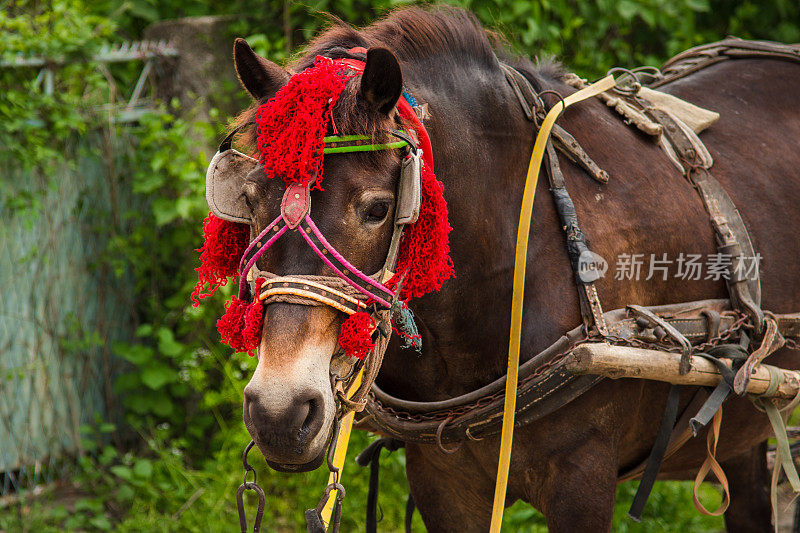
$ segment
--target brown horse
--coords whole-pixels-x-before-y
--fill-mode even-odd
[[[353,81],[334,109],[334,120],[342,133],[361,134],[397,126],[394,111],[402,81],[431,111],[426,126],[431,136],[438,178],[444,183],[452,227],[451,248],[456,274],[440,291],[411,302],[424,340],[422,355],[391,343],[377,381],[384,391],[412,401],[441,400],[466,393],[504,375],[507,354],[515,233],[527,163],[537,130],[525,117],[499,66],[498,49],[470,14],[450,9],[404,9],[361,31],[339,23],[318,37],[286,70],[254,54],[243,40],[235,44],[236,69],[245,89],[261,104],[274,95],[292,74],[310,66],[315,56],[344,57],[352,47],[385,48],[394,55],[374,54],[373,77]],[[715,160],[713,171],[739,208],[762,260],[763,307],[779,313],[800,309],[800,276],[791,264],[800,254],[795,228],[800,224],[800,91],[800,66],[766,59],[722,62],[660,89],[722,114],[720,120],[702,136]],[[516,430],[507,503],[522,499],[541,511],[552,531],[594,531],[610,529],[618,474],[648,457],[667,396],[667,385],[639,380],[605,380],[555,413]],[[653,141],[625,124],[602,103],[594,99],[569,108],[559,121],[612,177],[607,185],[598,184],[564,158],[562,168],[593,250],[612,262],[621,254],[657,255],[710,254],[717,252],[707,214],[696,192]],[[257,368],[245,391],[244,420],[256,444],[271,464],[312,465],[327,444],[335,408],[328,372],[343,315],[329,308],[276,303],[266,307]],[[336,248],[364,273],[378,271],[387,253],[400,156],[389,152],[332,157],[325,159],[325,191],[313,191],[314,220]],[[407,445],[407,472],[412,494],[429,531],[486,531],[489,523],[500,440],[467,441],[451,456],[432,445]],[[579,303],[557,213],[545,183],[539,184],[530,239],[522,341],[523,358],[532,356],[581,322]],[[727,402],[718,453],[731,482],[732,502],[725,519],[731,532],[770,530],[765,454],[769,421],[744,398]],[[617,280],[610,274],[597,284],[605,309],[728,297],[723,280],[646,279],[644,274],[636,280]],[[279,274],[326,274],[327,267],[295,236],[287,236],[264,257],[259,268]],[[244,190],[259,231],[276,216],[284,185],[258,170],[248,175]],[[705,457],[705,437],[693,439],[662,465],[665,477],[683,479],[694,475]],[[571,94],[558,66],[506,58],[539,89]],[[784,350],[770,356],[773,363],[792,368],[800,366],[797,354]],[[685,390],[681,402],[686,405],[692,392]],[[241,120],[252,120],[254,107]]]

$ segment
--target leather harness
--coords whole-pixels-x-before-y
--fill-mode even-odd
[[[620,481],[643,476],[628,515],[638,521],[662,463],[713,418],[713,430],[708,433],[708,455],[695,481],[695,505],[703,514],[723,514],[729,501],[727,480],[714,455],[720,427],[722,403],[732,390],[744,395],[752,369],[790,337],[799,337],[800,313],[783,315],[765,314],[760,307],[760,282],[757,271],[751,278],[743,274],[744,259],[755,257],[753,246],[739,212],[723,187],[708,170],[714,162],[697,135],[677,118],[650,105],[635,89],[618,91],[619,99],[601,94],[602,99],[642,131],[660,137],[659,144],[700,195],[709,214],[719,253],[731,258],[731,271],[726,280],[730,299],[693,302],[646,308],[636,305],[604,314],[594,284],[599,275],[581,270],[580,256],[589,251],[554,151],[558,149],[600,183],[606,183],[609,178],[568,133],[557,127],[553,132],[554,142],[548,141],[544,163],[557,210],[566,235],[568,253],[578,289],[583,326],[574,329],[519,367],[515,426],[526,425],[562,407],[603,379],[599,376],[585,375],[575,376],[565,369],[564,361],[577,344],[600,341],[681,352],[680,374],[689,372],[693,352],[717,363],[725,378],[709,396],[700,388],[678,420],[679,385],[672,385],[656,440],[647,460],[619,474]],[[444,453],[454,453],[458,448],[445,448],[444,443],[479,439],[500,433],[504,408],[505,376],[475,391],[449,400],[433,402],[411,402],[392,397],[373,384],[361,424],[394,438],[377,442],[407,442],[436,443]],[[668,62],[663,76],[658,73],[653,88],[726,59],[766,57],[800,61],[800,47],[729,39],[688,51]],[[538,122],[544,115],[544,103],[524,75],[507,65],[501,66],[528,120]],[[722,506],[711,513],[697,500],[696,489],[711,469],[726,490]],[[784,469],[794,489],[800,491],[800,483],[789,454],[785,453],[773,471],[772,496],[775,515],[777,478]],[[785,427],[774,405],[755,399],[766,410],[780,446],[786,449]],[[736,374],[713,356],[730,357],[734,347],[742,353]],[[746,327],[762,338],[759,346],[748,355],[749,336]],[[414,506],[410,497],[406,518],[407,532]],[[377,486],[370,485],[370,502],[376,499]],[[376,479],[379,448],[372,463]],[[796,398],[786,409],[792,409],[800,399]],[[737,339],[739,344],[719,344]]]
[[[708,211],[720,252],[732,257],[732,274],[728,283],[730,300],[711,300],[645,308],[631,307],[603,313],[594,283],[595,279],[580,272],[577,258],[588,248],[560,170],[555,150],[560,151],[600,182],[609,178],[565,131],[554,130],[554,141],[548,147],[545,165],[559,215],[566,229],[568,249],[579,293],[584,325],[570,331],[520,367],[516,426],[522,426],[550,414],[582,394],[603,378],[596,376],[574,376],[564,368],[564,358],[576,344],[605,339],[621,344],[644,345],[655,349],[681,352],[683,357],[682,373],[688,372],[689,356],[741,334],[746,325],[758,332],[764,328],[764,314],[760,307],[760,283],[757,275],[750,278],[740,276],[742,260],[754,256],[753,246],[740,215],[729,196],[709,171],[710,162],[704,162],[695,149],[699,140],[690,138],[693,134],[666,113],[651,108],[640,98],[626,98],[662,128],[666,140],[683,164],[684,174],[700,195]],[[411,402],[392,396],[373,384],[360,425],[404,441],[440,444],[479,439],[499,433],[503,408],[503,387],[505,376],[479,389],[448,400],[431,402]],[[769,57],[800,62],[800,48],[771,43],[728,39],[687,51],[667,63],[663,76],[649,86],[656,87],[727,59]],[[543,102],[524,74],[504,64],[504,72],[527,118],[534,122]],[[781,315],[770,315],[782,337],[800,337],[800,313]]]
[[[692,354],[712,352],[723,342],[739,340],[744,362],[732,383],[725,382],[707,400],[698,395],[681,417],[681,422],[697,409],[698,400],[704,404],[690,422],[694,432],[714,416],[714,436],[719,430],[718,408],[732,388],[742,395],[753,367],[785,343],[785,338],[800,338],[800,313],[781,315],[766,313],[760,308],[760,282],[757,272],[751,278],[743,274],[743,262],[756,256],[744,223],[727,192],[709,171],[713,161],[696,134],[672,114],[653,107],[638,91],[636,78],[633,90],[618,90],[614,98],[625,102],[615,108],[628,120],[636,115],[639,128],[655,137],[700,196],[710,217],[719,253],[731,257],[731,270],[727,280],[729,298],[650,307],[633,306],[604,313],[595,284],[602,274],[582,267],[581,260],[590,250],[560,168],[556,149],[602,184],[610,178],[568,133],[556,125],[546,147],[544,165],[566,240],[568,254],[578,290],[582,323],[519,367],[515,426],[523,426],[558,410],[604,379],[600,376],[571,374],[564,363],[576,345],[593,342],[638,346],[681,354],[680,373],[688,373]],[[281,215],[252,240],[239,265],[243,276],[265,276],[255,296],[265,303],[295,299],[308,305],[325,304],[350,315],[369,306],[379,322],[376,348],[365,362],[344,366],[338,357],[332,363],[332,384],[340,402],[339,418],[349,410],[363,412],[358,424],[403,442],[436,443],[447,454],[456,451],[443,444],[484,438],[499,433],[503,419],[505,376],[475,391],[443,401],[415,402],[393,397],[374,384],[390,334],[387,330],[395,293],[383,284],[393,273],[403,226],[416,220],[419,208],[419,152],[416,141],[400,132],[393,132],[402,141],[397,145],[410,147],[401,172],[394,232],[384,268],[373,276],[365,276],[329,245],[309,215],[310,203],[309,186],[288,186],[281,205]],[[800,62],[800,47],[764,42],[729,39],[683,52],[668,62],[649,87],[654,88],[725,60],[740,58],[775,58]],[[289,230],[297,231],[337,277],[276,276],[258,271],[256,261],[273,243]],[[622,480],[645,474],[630,513],[639,514],[663,458],[677,450],[688,438],[676,423],[679,389],[673,386],[651,459],[619,475]],[[230,148],[231,133],[209,167],[207,196],[213,212],[220,215],[214,188],[226,181],[215,173],[226,166],[236,175],[256,162]],[[528,120],[538,124],[547,111],[540,95],[536,91],[524,74],[503,63],[501,67]],[[368,138],[337,138],[325,146],[331,152],[368,143]],[[336,490],[339,512],[344,491],[335,475],[313,517],[319,517],[330,492]],[[351,376],[362,375],[360,363],[366,365],[363,380],[350,400],[345,396]],[[247,212],[220,213],[233,222],[251,223]],[[250,283],[240,283],[240,298],[249,296]],[[376,463],[384,439],[367,461]],[[758,340],[748,352],[749,330]],[[431,156],[427,137],[422,147]],[[377,465],[372,476],[377,491]],[[375,527],[374,516],[368,522],[370,531]],[[351,68],[359,69],[363,63],[356,61]],[[610,105],[612,96],[600,95]],[[770,420],[779,415],[769,412]]]

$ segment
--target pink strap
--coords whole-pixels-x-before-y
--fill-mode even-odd
[[[282,215],[280,215],[271,223],[254,239],[250,243],[244,252],[240,260],[239,267],[239,271],[242,272],[244,265],[244,261],[247,256],[252,250],[256,245],[256,243],[266,236],[273,227],[282,219]]]
[[[348,270],[357,275],[360,279],[376,288],[392,294],[392,290],[366,275],[346,260],[326,239],[310,217],[307,214],[306,221],[312,229],[312,230],[325,248],[345,266]]]
[[[280,230],[275,233],[247,263],[244,268],[240,268],[239,290],[238,295],[239,299],[244,299],[248,273],[258,260],[271,245],[287,231],[288,228],[285,224]],[[271,224],[255,239],[251,242],[241,260],[240,263],[243,262],[248,253],[257,243],[261,241],[282,217],[280,216]]]
[[[260,258],[289,228],[285,225],[271,236],[249,260],[242,266],[247,256],[272,230],[284,217],[279,216],[255,238],[248,246],[240,262],[240,275],[239,298],[244,299],[248,273]],[[388,294],[394,294],[389,288],[377,282],[366,275],[350,263],[337,251],[330,245],[308,214],[304,219],[326,251],[336,258],[347,270],[364,282]],[[301,234],[308,244],[329,268],[350,285],[381,305],[387,307],[391,307],[391,303],[380,296],[356,283],[347,276],[328,259],[304,231],[296,230]]]
[[[349,271],[365,282],[372,286],[393,295],[391,290],[364,274],[350,263],[330,245],[308,215],[306,215],[306,221],[324,248],[346,267]],[[325,264],[335,272],[351,286],[373,299],[377,302],[386,307],[391,307],[390,303],[381,297],[362,287],[356,283],[342,272],[326,257],[302,230],[301,233],[306,241],[322,260]]]

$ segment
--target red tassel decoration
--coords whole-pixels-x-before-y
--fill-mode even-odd
[[[373,350],[375,346],[372,340],[371,335],[376,325],[374,319],[367,313],[362,311],[354,314],[347,318],[342,324],[338,341],[346,355],[363,359]]]
[[[226,312],[217,322],[217,328],[221,336],[222,342],[229,345],[236,352],[246,352],[252,357],[260,343],[263,324],[263,304],[257,297],[265,278],[257,278],[256,283],[255,300],[252,304],[235,296],[226,304]]]
[[[205,241],[203,247],[199,249],[201,266],[196,269],[199,279],[191,295],[194,307],[199,306],[199,300],[212,295],[218,288],[227,284],[229,277],[237,275],[239,261],[247,246],[249,237],[249,229],[247,225],[230,222],[220,219],[209,213],[203,224],[203,231]]]
[[[443,283],[455,275],[449,247],[449,234],[452,229],[449,223],[447,205],[443,195],[443,184],[438,181],[428,165],[422,165],[422,200],[418,220],[406,228],[402,238],[396,275],[386,284],[393,289],[401,277],[405,276],[401,290],[401,299],[406,300],[439,290]]]
[[[256,280],[256,286],[254,299],[254,303],[250,306],[245,318],[244,327],[242,331],[242,339],[244,347],[248,350],[248,354],[252,357],[260,344],[261,340],[263,324],[263,314],[264,306],[261,300],[258,299],[261,287],[265,280],[263,277]]]
[[[270,179],[279,176],[288,184],[293,182],[305,185],[316,175],[315,188],[322,190],[324,137],[332,111],[349,77],[343,73],[347,65],[324,58],[318,57],[314,66],[292,76],[287,85],[280,89],[275,96],[260,107],[256,112],[257,134],[257,145],[266,174]]]
[[[249,306],[247,301],[238,299],[235,295],[225,304],[226,312],[217,322],[217,328],[221,336],[222,342],[228,345],[237,352],[241,352],[246,351],[243,340],[242,334],[245,324],[245,319]]]

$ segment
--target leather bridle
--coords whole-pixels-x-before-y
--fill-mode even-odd
[[[338,479],[355,413],[363,410],[367,402],[367,396],[376,378],[392,332],[391,315],[401,308],[400,295],[403,277],[390,288],[386,283],[394,277],[400,253],[400,245],[405,227],[417,221],[421,210],[423,149],[430,151],[430,138],[404,95],[398,103],[399,116],[413,127],[411,133],[391,129],[386,134],[398,140],[376,145],[371,137],[354,135],[324,137],[323,155],[366,151],[404,149],[396,195],[393,232],[383,267],[370,276],[348,261],[325,237],[312,218],[310,190],[314,183],[288,183],[281,202],[281,213],[257,235],[251,211],[242,207],[225,209],[225,202],[218,202],[216,197],[239,200],[247,169],[255,168],[260,162],[235,150],[231,146],[233,138],[243,127],[253,126],[252,122],[242,125],[225,137],[209,166],[206,182],[206,196],[213,213],[221,219],[250,225],[252,238],[239,260],[238,269],[240,280],[238,299],[248,301],[259,301],[264,305],[279,302],[307,305],[326,305],[349,316],[364,311],[369,313],[375,325],[373,332],[374,348],[363,360],[344,356],[339,349],[332,359],[330,367],[331,386],[337,405],[332,433],[327,453],[330,482],[317,509],[306,513],[310,531],[322,531],[334,512],[334,530],[338,530],[338,522],[344,490]],[[335,276],[279,275],[260,270],[257,264],[267,251],[286,234],[297,232]],[[245,520],[241,494],[247,488],[258,490],[257,485],[245,482],[238,494],[240,523]],[[348,69],[363,70],[364,62],[347,60]],[[431,153],[426,153],[426,164],[432,164]],[[225,170],[232,171],[233,176],[224,177]],[[284,466],[271,464],[272,468]]]
[[[410,132],[393,129],[385,133],[394,140],[377,144],[371,137],[356,135],[326,136],[324,140],[324,155],[369,151],[404,149],[396,195],[393,231],[388,251],[382,267],[376,273],[367,274],[352,264],[328,241],[311,216],[311,190],[314,180],[306,184],[288,183],[281,202],[281,213],[258,234],[249,209],[229,205],[233,198],[239,199],[241,186],[249,170],[258,166],[260,161],[232,149],[232,140],[241,130],[254,124],[250,122],[241,125],[224,139],[208,167],[206,181],[207,199],[213,213],[220,218],[249,225],[251,229],[251,240],[239,261],[238,269],[240,277],[238,296],[240,300],[253,301],[257,299],[265,305],[277,302],[316,306],[326,305],[348,315],[363,311],[369,313],[376,325],[372,334],[376,347],[363,363],[366,372],[357,389],[346,394],[357,377],[354,368],[361,367],[362,362],[343,357],[339,350],[333,359],[341,359],[331,366],[331,384],[338,402],[337,418],[342,418],[349,410],[362,411],[367,395],[377,374],[392,331],[391,316],[397,310],[402,280],[392,288],[385,284],[394,277],[400,252],[400,244],[405,227],[418,220],[421,201],[421,173],[423,150],[418,144],[427,145],[427,134],[418,132],[425,127],[417,120],[410,120],[414,129]],[[257,263],[273,245],[289,232],[296,232],[334,274],[333,276],[279,275],[258,269]],[[404,119],[415,112],[402,96],[398,106]],[[348,68],[358,68],[358,60],[348,60]],[[239,187],[238,191],[230,186],[231,180]],[[227,172],[237,176],[223,176]]]

